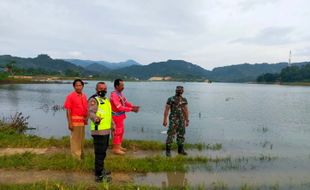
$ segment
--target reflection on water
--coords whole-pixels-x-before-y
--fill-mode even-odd
[[[217,186],[215,185],[228,187],[228,189],[242,189],[246,183],[248,187],[254,187],[248,189],[256,189],[265,190],[275,189],[288,190],[297,189],[302,190],[308,190],[310,187],[310,179],[309,172],[305,170],[299,171],[292,171],[289,173],[277,170],[275,171],[270,170],[269,172],[255,171],[254,170],[245,172],[243,171],[209,172],[201,172],[175,173],[149,173],[144,176],[137,176],[134,180],[135,184],[146,185],[151,185],[163,188],[172,187],[178,187],[181,189],[187,189],[187,187],[204,187],[204,189],[219,189],[213,187]]]
[[[162,182],[162,188],[173,187],[184,187],[188,185],[187,180],[185,177],[185,173],[183,172],[168,172],[166,174],[167,176],[167,180],[163,181]]]
[[[7,86],[8,92],[7,90],[7,95],[6,95],[8,100],[12,106],[17,106],[19,103],[19,92],[20,86],[14,85],[15,84],[11,84]]]
[[[51,106],[47,104],[43,104],[39,109],[42,109],[43,112],[48,113],[51,111],[53,115],[54,117],[55,115],[55,113],[59,111],[64,111],[65,109],[63,105],[53,105]]]

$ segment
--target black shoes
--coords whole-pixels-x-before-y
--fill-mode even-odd
[[[178,153],[179,155],[183,155],[186,156],[187,154],[184,149],[184,146],[183,145],[179,145],[178,148]],[[170,146],[167,146],[166,144],[166,155],[167,157],[171,157],[171,150]]]
[[[101,173],[103,174],[99,175],[95,175],[95,182],[99,183],[106,182],[110,182],[112,181],[112,177],[109,175],[111,175],[111,171],[105,170],[104,169]]]
[[[107,170],[103,170],[102,174],[103,173],[106,175],[111,175],[111,171]]]
[[[167,157],[171,157],[171,150],[170,146],[166,145],[166,155]]]
[[[110,176],[105,175],[101,175],[99,176],[95,176],[95,182],[99,183],[106,182],[108,183],[112,181],[112,177]]]
[[[184,146],[183,145],[179,145],[178,148],[178,154],[186,156],[184,155],[188,155],[187,154],[184,149]]]

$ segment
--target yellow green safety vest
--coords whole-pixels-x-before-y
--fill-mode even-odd
[[[96,113],[96,116],[100,117],[101,119],[100,123],[97,126],[92,120],[90,124],[91,131],[98,130],[107,130],[111,129],[112,115],[111,105],[109,100],[107,98],[105,99],[101,98],[97,96],[98,97],[94,97],[96,100],[98,104],[98,109]]]

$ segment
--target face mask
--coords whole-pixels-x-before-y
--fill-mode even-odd
[[[97,92],[98,96],[102,97],[106,97],[105,96],[107,92],[108,91],[103,90],[101,91],[99,91]]]

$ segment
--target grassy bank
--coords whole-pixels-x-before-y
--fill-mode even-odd
[[[167,158],[164,156],[151,156],[142,158],[138,158],[127,156],[118,156],[108,155],[105,161],[105,164],[108,169],[115,172],[138,172],[142,173],[149,172],[178,171],[186,171],[190,168],[186,167],[193,164],[200,164],[206,168],[210,168],[209,163],[222,163],[222,165],[232,166],[234,161],[229,158],[216,158],[214,159],[206,157],[192,157],[176,156],[171,158]],[[46,170],[77,171],[83,171],[88,172],[93,170],[94,155],[91,153],[86,153],[84,160],[80,161],[74,158],[70,154],[64,153],[57,153],[48,155],[44,155],[34,154],[26,152],[22,154],[17,154],[6,156],[0,156],[0,169],[19,169],[26,170],[30,169],[39,170]]]
[[[21,133],[16,133],[15,131],[7,129],[6,125],[0,122],[0,148],[45,148],[49,147],[68,148],[70,147],[70,142],[69,137],[64,137],[56,139],[57,138],[44,138],[33,135],[29,135]],[[161,142],[156,141],[136,140],[124,140],[123,146],[131,150],[164,150],[165,144]],[[218,150],[222,149],[222,144],[210,144],[198,143],[196,144],[186,144],[184,148],[191,149],[195,149],[202,150],[207,149],[214,150]],[[93,148],[93,143],[91,139],[89,140],[85,140],[85,148]],[[176,149],[176,145],[174,143],[173,149]]]
[[[196,168],[202,169],[208,171],[212,171],[214,170],[219,171],[238,170],[241,168],[246,168],[252,164],[271,162],[277,159],[277,157],[262,155],[257,157],[235,158],[233,159],[230,157],[212,158],[204,156],[176,156],[168,158],[162,155],[140,157],[130,156],[116,156],[112,154],[109,154],[105,160],[105,164],[106,168],[114,172],[140,173],[155,172],[166,172],[177,171],[184,172],[191,171],[191,169]],[[69,153],[37,154],[26,152],[27,153],[0,156],[0,169],[39,170],[73,171],[79,171],[88,172],[92,171],[94,162],[94,157],[93,153],[86,153],[84,160],[80,161],[72,157]]]

